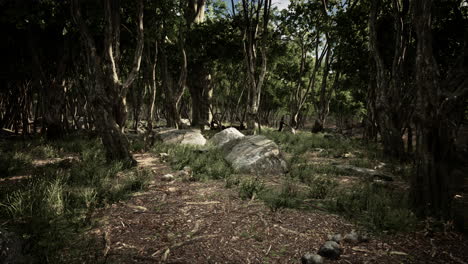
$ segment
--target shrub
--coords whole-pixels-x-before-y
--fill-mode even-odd
[[[240,182],[239,190],[239,194],[242,199],[250,199],[255,195],[257,195],[266,188],[263,182],[257,177],[253,178],[250,177],[245,179]]]

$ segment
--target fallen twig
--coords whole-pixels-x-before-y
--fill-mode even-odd
[[[202,236],[194,237],[190,239],[176,243],[168,247],[163,248],[150,255],[153,256],[153,257],[164,252],[163,258],[165,254],[166,256],[166,252],[170,252],[171,248],[172,250],[182,246],[193,242],[199,240],[211,238],[218,236],[216,235],[204,235],[206,236]],[[166,257],[167,259],[167,256]]]
[[[187,205],[203,205],[218,204],[222,202],[217,201],[207,201],[205,202],[186,202]]]

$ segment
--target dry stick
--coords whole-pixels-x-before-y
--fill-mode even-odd
[[[198,240],[206,239],[215,237],[218,235],[206,235],[204,236],[200,236],[196,237],[180,242],[174,244],[169,247],[165,248],[163,248],[153,253],[151,256],[153,256],[153,257],[163,252],[163,251],[166,252],[171,250],[169,249],[175,249],[182,246]]]
[[[104,254],[105,259],[107,259],[108,254],[111,248],[111,243],[109,233],[108,231],[105,231],[103,235],[104,243],[105,241],[105,246],[103,252],[103,256]]]
[[[207,201],[205,202],[186,202],[187,205],[203,205],[218,204],[222,202],[217,201]]]

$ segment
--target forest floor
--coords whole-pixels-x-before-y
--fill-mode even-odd
[[[124,199],[119,196],[105,205],[92,209],[83,221],[89,223],[80,236],[71,243],[66,244],[58,253],[64,256],[57,259],[68,259],[69,263],[298,263],[304,253],[315,253],[328,240],[328,236],[338,233],[344,235],[354,230],[368,233],[370,238],[368,242],[355,243],[341,242],[343,252],[338,260],[324,260],[328,263],[468,263],[468,238],[449,227],[434,229],[430,226],[424,228],[424,222],[420,222],[417,228],[402,232],[392,232],[371,230],[359,223],[325,208],[315,199],[305,199],[301,206],[294,208],[278,208],[274,209],[263,200],[255,196],[243,200],[239,194],[239,186],[227,186],[226,179],[189,180],[180,178],[166,182],[162,176],[169,173],[177,176],[178,170],[166,159],[157,154],[160,150],[144,153],[138,150],[133,154],[138,162],[137,171],[149,171],[148,183],[145,188],[130,188],[136,191]],[[51,171],[57,171],[57,167],[71,168],[71,179],[75,174],[81,177],[104,173],[91,167],[87,173],[88,165],[76,165],[96,157],[62,150],[77,148],[73,145],[61,147],[59,152],[50,150],[49,158],[32,158],[30,169],[50,166]],[[322,148],[300,154],[304,161],[320,168],[319,164],[343,163],[343,155],[321,156]],[[4,194],[22,186],[21,182],[32,178],[27,172],[22,176],[0,177],[0,191]],[[261,177],[265,186],[281,188],[284,176],[264,175],[259,174],[255,177]],[[24,213],[17,219],[0,221],[0,228],[4,228],[17,221],[24,225],[26,217]],[[356,180],[355,175],[337,175],[337,181],[346,184]],[[126,178],[128,172],[119,173],[117,177]],[[103,187],[113,189],[117,182]],[[48,218],[46,226],[50,226],[52,222]],[[398,186],[403,183],[396,181],[393,185]],[[58,236],[63,235],[58,227]],[[301,189],[308,186],[298,184]],[[80,166],[74,171],[73,166]]]
[[[234,189],[226,189],[224,182],[211,180],[203,182],[177,181],[168,182],[160,179],[162,175],[175,172],[153,154],[136,155],[140,167],[149,167],[157,174],[148,191],[135,194],[131,199],[97,211],[95,216],[101,223],[89,233],[103,238],[102,249],[107,258],[108,263],[300,263],[301,256],[307,252],[316,252],[327,239],[327,235],[339,233],[344,235],[354,229],[362,229],[339,216],[319,210],[309,210],[283,209],[273,213],[261,200],[242,200]],[[468,259],[468,240],[457,232],[441,232],[428,235],[424,231],[391,235],[382,234],[372,237],[370,241],[357,244],[342,242],[343,252],[339,260],[330,260],[325,263],[466,263]]]

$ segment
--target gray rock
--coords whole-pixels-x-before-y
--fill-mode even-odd
[[[328,240],[338,242],[336,243],[340,243],[342,240],[343,239],[341,234],[332,234],[334,235],[329,235],[328,238]]]
[[[318,254],[324,257],[331,259],[338,259],[342,252],[342,250],[340,246],[337,242],[333,241],[328,241],[319,249]]]
[[[231,127],[227,128],[220,132],[216,134],[209,140],[209,144],[210,144],[218,148],[222,147],[225,144],[233,140],[244,137],[244,135],[235,128]]]
[[[179,130],[175,129],[169,129],[161,129],[157,131],[156,138],[157,138],[164,143],[171,144],[176,144],[195,145],[202,146],[206,144],[206,140],[199,129],[183,129]]]
[[[321,264],[323,263],[323,259],[322,256],[316,254],[306,253],[301,258],[301,260],[302,264]]]
[[[171,181],[175,180],[175,179],[174,175],[170,174],[166,174],[162,176],[161,179],[161,180],[166,181]]]
[[[21,238],[17,235],[11,232],[7,231],[3,229],[0,229],[0,264],[26,263],[26,258],[22,251],[23,245],[24,243]]]
[[[283,159],[277,144],[263,136],[259,135],[253,136],[246,136],[229,142],[223,145],[222,149],[226,159],[237,172],[256,173],[254,172],[269,173],[284,173],[287,169],[286,163]]]
[[[348,242],[349,243],[359,243],[359,237],[358,233],[355,232],[355,230],[352,230],[352,231],[344,236],[344,241]]]

